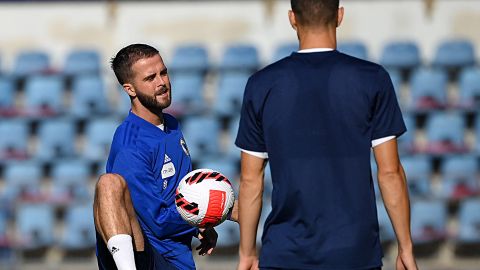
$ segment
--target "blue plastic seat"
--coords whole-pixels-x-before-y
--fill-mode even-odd
[[[448,79],[447,75],[444,71],[424,68],[421,68],[413,72],[411,79],[411,97],[410,108],[416,110],[427,110],[444,108],[447,104],[447,83]]]
[[[172,108],[176,113],[181,115],[186,114],[194,114],[201,111],[206,107],[204,97],[204,84],[205,80],[203,75],[198,73],[180,73],[172,77]]]
[[[74,49],[67,55],[63,71],[65,75],[70,76],[75,76],[89,74],[96,74],[94,75],[100,74],[100,59],[99,52],[95,50],[91,49]]]
[[[1,95],[0,104],[0,115],[9,116],[9,115],[13,115],[15,112],[15,86],[14,81],[10,78],[4,76],[0,76],[0,91]]]
[[[467,151],[464,136],[465,136],[466,124],[464,117],[460,114],[455,112],[450,113],[444,112],[437,112],[429,116],[426,123],[427,147],[426,151],[429,153],[434,154],[462,153]]]
[[[382,201],[378,200],[377,200],[376,204],[379,227],[380,241],[383,243],[390,243],[390,242],[395,240],[395,233],[391,222],[386,209],[385,206]]]
[[[18,54],[15,59],[14,66],[12,74],[16,77],[20,77],[32,75],[42,73],[48,71],[50,64],[50,59],[46,52],[31,50],[29,51],[23,51]]]
[[[5,181],[4,198],[11,202],[16,201],[34,201],[42,199],[42,194],[40,182],[42,177],[42,169],[39,163],[31,161],[32,162],[14,162],[6,164],[4,175]]]
[[[392,42],[387,44],[384,48],[380,59],[380,63],[387,68],[390,68],[402,70],[411,70],[418,67],[421,63],[421,61],[419,49],[416,43],[409,41],[400,41],[396,42]]]
[[[8,235],[7,228],[7,224],[8,220],[7,219],[7,215],[6,211],[0,209],[0,250],[4,248],[6,248],[10,246],[10,238]]]
[[[235,193],[238,193],[239,173],[239,169],[235,161],[221,156],[220,157],[200,160],[197,167],[200,168],[204,168],[216,170],[218,171],[227,177],[234,188]]]
[[[76,132],[75,129],[75,125],[72,119],[66,118],[45,120],[40,123],[38,130],[38,136],[39,144],[34,157],[44,160],[50,160],[58,158],[66,158],[76,156],[75,141]]]
[[[480,68],[476,67],[474,68],[469,68],[465,69],[460,73],[459,82],[459,95],[460,97],[459,104],[462,108],[471,109],[473,110],[480,107]]]
[[[290,42],[288,43],[284,43],[279,45],[275,50],[272,57],[272,62],[275,62],[281,59],[291,55],[294,52],[298,51],[299,47],[298,42]]]
[[[38,75],[38,76],[27,77],[25,88],[25,102],[24,111],[31,116],[51,116],[57,114],[62,113],[64,109],[63,102],[64,86],[62,77],[54,75]]]
[[[480,154],[480,113],[477,113],[476,117],[475,126],[475,134],[476,140],[474,148],[475,148],[474,150],[478,153],[476,154]]]
[[[348,42],[340,42],[337,47],[338,51],[352,56],[358,58],[365,60],[368,60],[368,53],[367,48],[364,43],[355,41],[352,41]]]
[[[415,145],[415,134],[417,129],[416,125],[416,121],[414,116],[410,114],[407,113],[403,115],[404,122],[407,129],[406,133],[405,133],[397,139],[399,148],[399,153],[408,153],[414,151],[416,146]]]
[[[19,159],[24,159],[28,157],[28,150],[29,128],[28,123],[22,119],[13,118],[11,119],[2,119],[0,122],[0,160]]]
[[[89,121],[86,125],[85,140],[86,138],[85,145],[83,152],[83,155],[87,160],[92,161],[98,161],[103,160],[107,158],[109,153],[111,143],[116,129],[120,123],[117,118],[101,118],[99,119],[93,119]]]
[[[240,71],[252,73],[258,69],[260,65],[259,58],[257,50],[253,45],[241,44],[234,44],[227,46],[223,54],[219,68],[221,72],[230,71]]]
[[[65,226],[60,237],[60,246],[67,251],[78,251],[95,248],[96,238],[95,229],[92,206],[89,204],[83,204],[81,205],[76,205],[66,209]]]
[[[116,91],[116,101],[114,107],[113,105],[113,109],[117,115],[122,117],[123,118],[127,116],[131,108],[131,101],[129,95],[124,91],[122,86],[118,85],[117,87],[118,91]],[[175,98],[173,98],[172,102],[175,102]]]
[[[415,245],[434,243],[444,240],[447,232],[446,228],[447,224],[447,211],[445,203],[442,201],[437,200],[435,201],[417,201],[412,204],[411,215],[411,226],[412,238]]]
[[[462,68],[467,66],[471,66],[475,64],[475,55],[474,46],[472,42],[467,40],[456,39],[458,40],[448,40],[440,43],[436,51],[433,61],[433,65],[445,68]]]
[[[228,157],[233,158],[239,160],[240,158],[240,150],[235,144],[235,142],[239,126],[239,123],[240,117],[238,116],[229,121],[228,128],[228,142],[226,152],[225,152]]]
[[[471,199],[467,199],[461,202],[459,209],[458,222],[459,222],[458,231],[457,229],[458,234],[456,240],[456,244],[477,244],[477,249],[480,244],[480,198],[473,198]]]
[[[431,159],[429,157],[416,155],[417,156],[402,157],[401,160],[405,173],[407,177],[407,182],[410,196],[415,197],[422,197],[424,198],[433,197],[433,191],[432,193],[431,183],[433,168]]]
[[[82,159],[78,159],[74,160],[62,160],[53,164],[52,171],[52,185],[51,200],[61,204],[66,204],[90,199],[89,184],[90,171],[88,163]]]
[[[244,91],[250,74],[244,73],[228,73],[223,75],[220,79],[215,98],[213,109],[216,114],[222,117],[230,117],[234,115],[239,115],[242,103]]]
[[[81,118],[94,117],[107,114],[110,110],[109,103],[106,96],[104,83],[101,76],[96,75],[82,75],[74,78],[72,88],[72,103],[70,111],[71,115]]]
[[[399,103],[402,104],[401,88],[402,84],[402,77],[399,71],[398,70],[390,69],[389,68],[388,72],[398,100],[399,100]]]
[[[172,60],[168,67],[170,72],[173,74],[182,73],[196,73],[202,76],[208,70],[209,66],[209,62],[207,49],[203,45],[197,44],[188,44],[176,47],[174,51]]]
[[[218,238],[216,248],[221,248],[219,249],[226,248],[237,247],[240,241],[240,234],[239,225],[235,222],[230,221],[226,220],[221,224],[215,227],[215,229],[218,235]]]
[[[442,196],[447,199],[455,201],[461,200],[465,198],[480,194],[480,189],[476,177],[479,168],[477,162],[476,157],[472,156],[463,155],[461,156],[453,156],[446,159],[442,164],[441,170],[442,174],[441,187]]]
[[[28,204],[19,206],[19,207],[16,213],[16,226],[21,240],[20,248],[25,251],[46,248],[50,246],[54,243],[54,229],[55,225],[54,214],[54,210],[52,206],[47,204]]]
[[[192,159],[197,160],[203,159],[207,156],[213,156],[218,154],[220,150],[219,143],[220,129],[220,125],[217,119],[211,116],[192,116],[185,119],[182,125],[183,133]]]

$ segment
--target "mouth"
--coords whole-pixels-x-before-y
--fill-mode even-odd
[[[168,94],[168,88],[166,87],[164,87],[160,89],[156,94],[158,96],[164,96]]]

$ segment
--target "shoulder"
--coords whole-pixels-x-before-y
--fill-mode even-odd
[[[358,58],[339,52],[338,51],[337,57],[338,59],[337,64],[343,68],[349,68],[352,70],[356,70],[360,72],[362,72],[376,74],[381,71],[383,71],[386,73],[385,69],[380,65],[376,63],[366,60]]]

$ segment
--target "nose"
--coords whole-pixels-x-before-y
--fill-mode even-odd
[[[158,83],[161,87],[162,86],[166,85],[166,78],[165,78],[162,76],[158,76],[159,80],[158,78]]]

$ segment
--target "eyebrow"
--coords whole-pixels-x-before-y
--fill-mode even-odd
[[[156,73],[153,73],[143,78],[143,81],[146,81],[152,79],[156,76]]]

